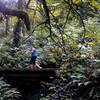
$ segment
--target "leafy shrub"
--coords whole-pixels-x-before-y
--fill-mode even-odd
[[[11,88],[10,84],[8,84],[2,80],[2,77],[0,80],[0,100],[20,100],[21,94],[16,90],[18,89],[12,88]]]

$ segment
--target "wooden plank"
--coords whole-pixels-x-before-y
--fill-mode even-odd
[[[51,82],[57,77],[56,73],[56,69],[53,69],[49,68],[51,69],[46,68],[45,69],[31,70],[25,70],[27,69],[23,70],[17,70],[13,69],[9,70],[11,69],[6,70],[8,69],[4,70],[0,70],[0,77],[3,77],[3,79],[6,83],[11,84],[12,87],[17,87],[15,88],[23,89],[27,88],[26,91],[29,87],[30,89],[34,87],[40,86],[41,82]]]
[[[27,69],[23,70],[15,70],[13,69],[9,70],[11,69],[6,70],[8,69],[4,70],[0,70],[0,76],[8,78],[15,78],[20,80],[21,79],[28,79],[32,80],[30,79],[39,80],[48,80],[52,77],[56,77],[56,70],[55,69],[51,69],[50,67],[50,69],[46,68],[44,69],[30,70],[25,70]]]

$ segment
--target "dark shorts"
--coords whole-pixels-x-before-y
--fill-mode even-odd
[[[35,65],[36,60],[37,56],[33,56],[35,57],[31,57],[30,64],[34,64]]]

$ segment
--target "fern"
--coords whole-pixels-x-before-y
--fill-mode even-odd
[[[20,92],[18,92],[16,88],[11,88],[11,85],[6,83],[7,82],[3,81],[2,77],[0,80],[0,100],[16,100],[20,99],[21,96]]]

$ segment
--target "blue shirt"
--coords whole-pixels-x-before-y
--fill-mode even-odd
[[[32,57],[36,57],[37,56],[37,52],[36,51],[32,51]]]
[[[35,48],[33,46],[32,51],[32,57],[36,57],[37,56],[37,52]]]

